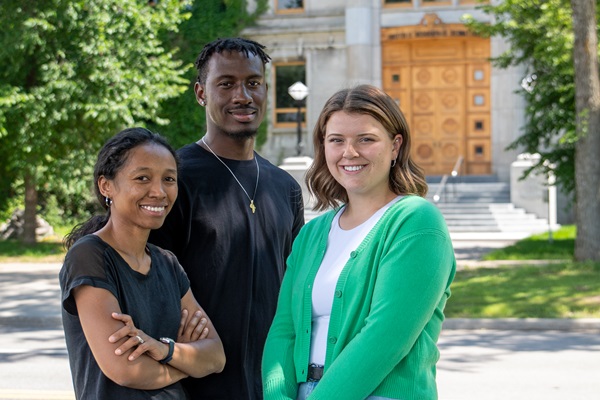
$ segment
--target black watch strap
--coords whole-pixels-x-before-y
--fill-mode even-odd
[[[169,348],[167,356],[163,359],[159,361],[162,364],[166,364],[170,362],[172,360],[173,356],[175,343],[173,339],[166,337],[161,337],[159,340],[164,343],[168,344]]]

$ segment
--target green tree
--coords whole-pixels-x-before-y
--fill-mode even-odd
[[[250,11],[246,0],[195,0],[191,8],[191,17],[181,25],[178,32],[168,34],[167,42],[180,49],[179,57],[187,63],[193,64],[204,45],[220,37],[234,37],[239,35],[245,27],[252,25],[261,14],[266,10],[267,0],[257,0],[255,9]],[[176,148],[198,140],[206,130],[204,109],[197,104],[193,88],[196,81],[196,69],[191,67],[186,76],[188,83],[187,90],[177,97],[164,102],[164,117],[170,121],[166,127],[150,126],[165,135]],[[256,146],[262,145],[266,139],[266,124],[262,123]]]
[[[492,25],[476,21],[472,16],[465,16],[466,23],[476,33],[483,36],[502,36],[510,45],[510,49],[491,61],[498,67],[503,68],[518,65],[524,66],[526,71],[519,93],[526,99],[526,119],[522,135],[511,144],[510,148],[541,155],[540,162],[532,168],[547,174],[552,169],[564,191],[575,196],[575,204],[578,233],[576,243],[585,243],[595,249],[590,252],[599,255],[598,235],[589,237],[589,233],[598,231],[586,229],[586,224],[598,224],[597,211],[587,216],[597,215],[595,220],[587,219],[579,206],[583,204],[600,204],[598,193],[598,155],[600,151],[595,140],[582,139],[586,131],[589,138],[597,138],[600,132],[591,130],[593,121],[582,117],[593,110],[576,109],[575,66],[579,60],[574,59],[574,48],[575,38],[570,0],[504,0],[479,7],[493,19]],[[580,191],[575,189],[592,185],[597,190]],[[592,47],[594,55],[597,59],[598,48],[596,40]],[[588,17],[596,21],[596,7]],[[598,0],[573,0],[573,4],[583,1],[596,3]],[[588,163],[585,173],[575,171]],[[588,259],[578,252],[575,258]],[[582,52],[575,52],[575,58],[581,58]],[[595,161],[590,159],[589,153],[594,153]],[[589,151],[581,151],[590,144]],[[580,77],[583,83],[589,77]],[[595,75],[599,74],[596,63]]]
[[[50,193],[54,183],[90,178],[81,176],[84,169],[91,164],[101,143],[124,127],[151,121],[158,123],[167,122],[159,116],[160,101],[180,95],[188,81],[183,78],[186,69],[175,56],[175,51],[166,49],[161,39],[164,32],[176,30],[181,21],[189,14],[183,9],[189,4],[179,0],[163,0],[156,2],[129,0],[3,0],[0,4],[0,113],[0,151],[4,158],[0,164],[3,183],[9,178],[15,193],[24,193],[25,213],[25,242],[35,243],[35,225],[40,187]]]

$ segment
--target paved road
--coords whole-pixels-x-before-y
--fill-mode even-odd
[[[536,399],[553,400],[600,399],[600,320],[582,321],[576,324],[562,320],[451,320],[447,321],[439,343],[441,357],[438,367],[438,381],[440,400],[477,400]],[[0,399],[57,400],[73,399],[71,380],[60,320],[59,290],[57,278],[59,264],[0,264],[0,395]],[[505,242],[485,242],[469,244],[465,242],[456,244],[457,257],[461,265],[472,263],[490,249],[504,246]]]
[[[476,330],[445,330],[439,343],[441,358],[438,364],[438,383],[440,400],[580,400],[600,399],[600,336],[597,332]]]

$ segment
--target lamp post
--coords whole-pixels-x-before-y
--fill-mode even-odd
[[[308,87],[301,82],[297,81],[288,88],[288,93],[295,101],[297,108],[297,114],[296,118],[297,122],[297,156],[302,155],[303,146],[302,139],[302,121],[301,108],[302,108],[304,99],[306,98],[309,92]]]

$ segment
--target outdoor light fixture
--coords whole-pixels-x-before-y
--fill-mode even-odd
[[[295,100],[297,108],[297,114],[296,118],[297,124],[297,156],[301,156],[303,151],[302,134],[302,118],[301,109],[304,104],[304,100],[308,95],[309,91],[307,86],[299,81],[291,85],[288,89],[288,94]]]

